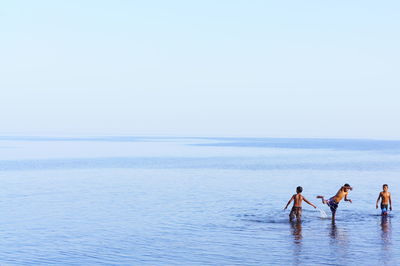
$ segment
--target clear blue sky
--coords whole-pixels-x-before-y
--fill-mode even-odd
[[[386,138],[400,139],[400,79],[400,1],[297,1],[150,1],[102,1],[98,0],[20,1],[3,1],[0,5],[0,90],[0,134],[49,135],[81,134],[219,136],[312,137]]]

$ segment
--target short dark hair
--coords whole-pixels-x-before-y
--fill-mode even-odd
[[[344,187],[352,187],[347,183],[346,184],[345,182]]]
[[[300,186],[299,185],[296,189],[296,190],[297,193],[301,193],[303,190],[304,189]]]
[[[388,184],[383,184],[383,187],[388,187]]]

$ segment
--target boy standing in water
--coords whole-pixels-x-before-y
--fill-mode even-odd
[[[379,195],[376,204],[376,208],[378,208],[378,204],[380,199],[381,199],[381,207],[382,215],[387,215],[388,210],[388,206],[390,203],[390,211],[392,211],[392,206],[391,195],[389,191],[388,193],[388,186],[389,185],[385,184],[383,186],[383,190]]]
[[[329,206],[332,213],[332,220],[334,221],[335,219],[336,211],[338,207],[339,202],[344,198],[345,201],[350,201],[348,202],[352,203],[352,200],[347,198],[350,189],[351,191],[352,189],[352,187],[348,184],[347,183],[343,185],[336,194],[336,195],[332,197],[328,200],[325,200],[323,196],[318,196],[316,197],[322,199],[322,203],[325,204],[327,204]]]
[[[294,202],[293,206],[289,215],[290,221],[292,221],[296,216],[296,220],[297,218],[298,222],[301,218],[302,212],[302,202],[303,200],[307,203],[315,208],[316,208],[316,206],[307,200],[301,193],[303,190],[304,189],[300,186],[299,185],[296,189],[297,194],[294,194],[288,202],[284,209],[285,211],[289,205],[293,200]]]

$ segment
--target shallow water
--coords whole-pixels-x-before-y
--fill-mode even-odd
[[[355,265],[394,265],[400,263],[400,217],[397,211],[400,180],[398,174],[400,167],[400,142],[361,141],[357,140],[250,139],[196,138],[141,138],[119,137],[87,138],[1,137],[0,142],[0,209],[2,216],[0,223],[0,265],[58,264],[79,265],[93,264],[144,265],[235,265]],[[282,211],[298,184],[304,187],[303,195],[328,214],[328,219],[322,219],[319,211],[304,203],[302,223],[288,221],[289,210]],[[355,187],[350,194],[353,204],[342,202],[339,206],[336,223],[332,224],[329,209],[314,197],[320,194],[330,197],[345,181]],[[394,211],[386,218],[381,217],[375,207],[375,202],[383,183],[388,183],[393,196]]]

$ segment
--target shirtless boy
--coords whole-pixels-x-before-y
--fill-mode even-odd
[[[316,206],[307,200],[301,193],[303,190],[304,189],[300,186],[299,185],[296,189],[297,194],[294,194],[288,202],[284,209],[285,211],[289,205],[292,201],[294,201],[293,206],[289,215],[290,222],[291,220],[292,222],[295,217],[299,221],[301,220],[302,210],[302,202],[303,200],[307,203],[315,208],[316,208]]]
[[[378,204],[380,199],[381,201],[381,206],[382,216],[387,215],[389,203],[390,205],[390,211],[392,211],[392,206],[391,195],[389,191],[388,193],[388,186],[389,185],[385,184],[383,186],[383,191],[381,192],[380,193],[376,202],[376,208],[378,208]]]
[[[336,195],[332,197],[328,200],[325,200],[323,196],[318,196],[316,197],[321,199],[323,204],[327,204],[329,206],[332,213],[332,220],[334,221],[335,219],[336,211],[338,207],[339,202],[344,198],[344,201],[348,201],[352,204],[352,200],[347,198],[350,189],[351,191],[352,189],[352,187],[348,184],[347,183],[343,185],[336,194]]]

